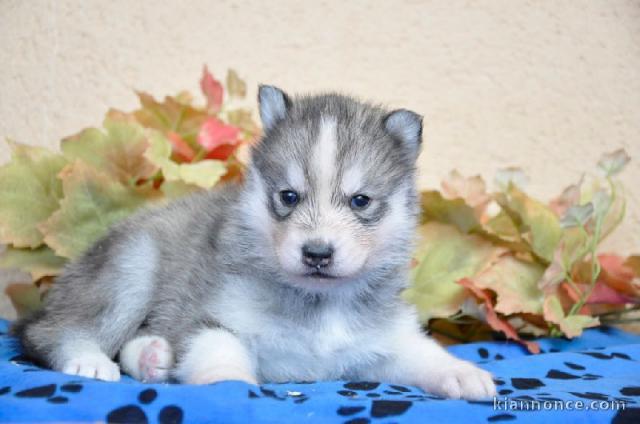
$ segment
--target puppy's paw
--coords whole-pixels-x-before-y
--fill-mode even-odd
[[[120,371],[118,365],[112,361],[105,355],[99,352],[89,352],[85,353],[81,353],[77,356],[66,361],[62,367],[61,371],[66,374],[82,376],[83,377],[94,378],[106,381],[118,381],[120,378]]]
[[[168,380],[170,370],[173,365],[173,352],[167,340],[159,336],[140,336],[129,341],[122,349],[120,353],[120,359],[123,369],[130,375],[140,381],[147,382],[163,382]]]
[[[455,399],[464,399],[473,400],[484,399],[496,396],[496,388],[490,373],[481,369],[469,362],[456,360],[453,364],[446,365],[439,369],[437,373],[430,377],[427,382],[420,384],[422,388],[431,393],[448,398]]]
[[[184,382],[188,384],[195,384],[199,385],[216,383],[217,382],[234,380],[235,381],[242,381],[251,384],[257,384],[257,379],[249,372],[238,367],[228,366],[216,366],[207,368],[191,374]]]

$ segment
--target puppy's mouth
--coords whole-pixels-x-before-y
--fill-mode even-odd
[[[304,274],[304,278],[305,277],[320,279],[335,279],[339,277],[337,277],[327,273],[321,269],[317,268],[316,268]]]

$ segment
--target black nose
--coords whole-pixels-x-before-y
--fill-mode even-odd
[[[331,262],[333,251],[333,247],[329,244],[322,242],[313,241],[306,244],[302,247],[303,261],[308,266],[317,268],[328,266]]]

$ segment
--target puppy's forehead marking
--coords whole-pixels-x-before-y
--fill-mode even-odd
[[[316,194],[321,203],[329,203],[332,195],[332,182],[336,167],[337,137],[337,126],[335,118],[330,118],[324,117],[320,120],[318,138],[313,148],[311,164],[316,184]]]
[[[294,189],[298,191],[303,191],[305,187],[305,177],[304,172],[299,163],[292,162],[288,165],[287,170],[287,183]]]
[[[362,189],[362,182],[363,176],[361,166],[356,163],[345,170],[342,177],[341,186],[342,191],[344,194],[351,195]]]

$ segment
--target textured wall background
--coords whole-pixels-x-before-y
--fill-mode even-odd
[[[529,192],[547,199],[592,167],[602,153],[624,146],[634,159],[623,177],[629,189],[629,216],[623,228],[607,242],[608,248],[640,252],[640,41],[640,2],[628,0],[559,1],[350,1],[330,0],[309,2],[283,1],[158,1],[0,0],[0,134],[27,143],[56,148],[59,138],[98,123],[109,106],[129,110],[137,104],[132,89],[145,90],[157,96],[187,88],[194,91],[204,62],[220,77],[231,66],[247,79],[254,97],[257,82],[273,83],[291,91],[340,90],[394,106],[412,108],[425,116],[426,149],[420,161],[422,186],[434,186],[454,167],[467,174],[479,173],[491,180],[496,169],[509,165],[523,166],[533,180]],[[6,145],[0,141],[0,163],[9,159]]]

